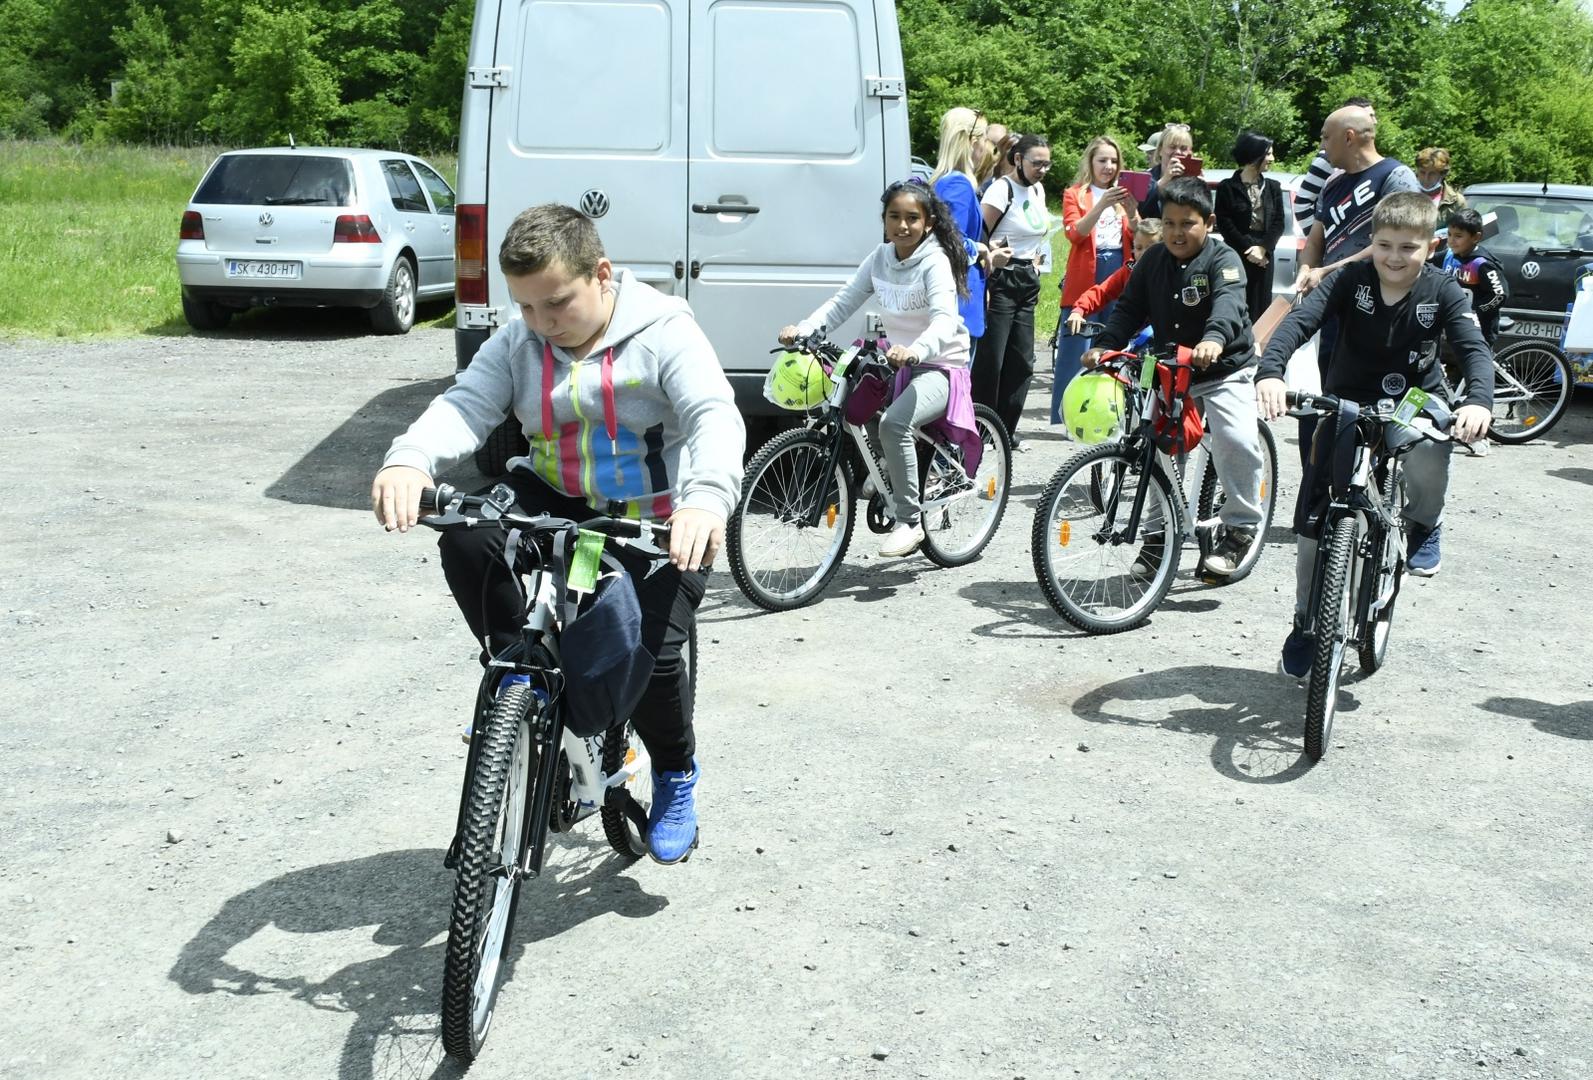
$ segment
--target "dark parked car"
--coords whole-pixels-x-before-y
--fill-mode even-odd
[[[1463,191],[1469,205],[1483,214],[1491,212],[1497,216],[1498,234],[1483,243],[1502,265],[1511,294],[1504,311],[1515,323],[1501,334],[1501,345],[1513,339],[1538,338],[1560,344],[1577,277],[1593,260],[1593,186],[1533,183],[1493,183],[1472,185]]]

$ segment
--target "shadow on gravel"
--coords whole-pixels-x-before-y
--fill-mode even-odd
[[[914,584],[921,575],[935,573],[940,569],[919,555],[907,560],[893,560],[861,566],[841,565],[818,599],[798,610],[805,611],[825,603],[849,599],[859,603],[871,603],[892,598],[903,587]],[[748,600],[741,592],[729,570],[727,558],[722,567],[716,563],[715,584],[698,611],[699,624],[729,623],[767,615],[775,616],[783,613],[767,611]]]
[[[264,491],[267,497],[287,502],[341,509],[368,510],[371,480],[391,440],[407,428],[431,400],[454,382],[452,376],[401,383],[380,393],[332,431]]]
[[[1030,578],[1019,581],[991,581],[971,583],[958,590],[958,595],[998,616],[996,621],[973,627],[971,633],[991,638],[1039,638],[1059,641],[1090,636],[1066,622],[1052,609],[1034,580]]]
[[[1547,474],[1558,478],[1589,485],[1593,485],[1593,469],[1578,467],[1570,467],[1566,468],[1549,470]]]
[[[265,994],[288,994],[314,1009],[354,1015],[336,1074],[339,1080],[440,1080],[465,1074],[441,1049],[439,1005],[454,875],[443,867],[441,849],[411,849],[292,871],[231,898],[184,948],[168,977],[189,994],[227,993],[245,998]],[[644,892],[602,840],[570,834],[551,836],[544,876],[523,887],[506,967],[505,994],[514,994],[515,966],[528,948],[597,916],[612,913],[629,918],[649,917],[667,906],[667,899]],[[294,957],[304,957],[319,971],[328,967],[324,951],[358,940],[361,954],[369,956],[373,942],[385,955],[343,965],[323,979],[313,980],[292,973]],[[253,972],[231,958],[233,951],[270,957],[271,972]],[[326,943],[280,944],[280,935],[335,935]],[[263,945],[250,940],[267,931]]]
[[[1481,703],[1480,707],[1488,712],[1529,720],[1535,728],[1550,734],[1572,739],[1593,740],[1593,701],[1582,701],[1556,705],[1527,698],[1493,697]]]
[[[1072,704],[1074,713],[1085,721],[1157,728],[1215,738],[1209,757],[1215,770],[1234,781],[1252,784],[1282,784],[1301,778],[1312,768],[1303,751],[1304,694],[1293,682],[1275,674],[1239,668],[1193,665],[1128,676],[1085,693]],[[1359,703],[1352,694],[1340,689],[1338,713],[1354,712]],[[1157,708],[1155,702],[1181,702],[1178,707]]]
[[[275,307],[253,309],[234,315],[227,327],[219,331],[194,331],[180,314],[144,328],[143,335],[159,337],[192,336],[199,339],[237,337],[261,340],[313,342],[374,336],[367,311],[353,308],[308,308]],[[453,314],[452,299],[420,302],[417,306],[414,326],[420,327]]]

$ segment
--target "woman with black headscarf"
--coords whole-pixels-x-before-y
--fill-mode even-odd
[[[1256,132],[1246,130],[1236,142],[1231,154],[1239,170],[1219,183],[1215,195],[1215,214],[1218,231],[1226,242],[1240,254],[1247,274],[1246,297],[1251,319],[1256,321],[1270,304],[1272,275],[1271,257],[1285,227],[1282,191],[1278,182],[1264,176],[1273,163],[1272,140]]]

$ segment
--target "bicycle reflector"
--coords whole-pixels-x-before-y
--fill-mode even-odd
[[[781,408],[794,411],[806,411],[824,402],[833,390],[833,381],[814,356],[788,351],[778,354],[765,387],[765,397]]]
[[[1068,431],[1079,442],[1085,444],[1101,443],[1113,437],[1121,428],[1126,407],[1126,395],[1123,385],[1111,375],[1098,372],[1082,372],[1074,377],[1065,388],[1063,398],[1063,412]]]

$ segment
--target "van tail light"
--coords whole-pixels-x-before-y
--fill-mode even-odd
[[[335,222],[333,241],[352,243],[380,243],[381,239],[369,217],[363,214],[357,215],[339,215]]]
[[[484,204],[461,204],[456,207],[456,245],[455,260],[457,304],[484,305],[488,303],[488,292],[485,269],[486,227],[486,208]]]
[[[180,240],[204,240],[205,236],[203,226],[202,217],[199,212],[190,210],[184,212],[182,217],[179,236]]]

